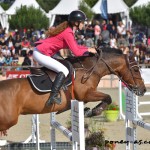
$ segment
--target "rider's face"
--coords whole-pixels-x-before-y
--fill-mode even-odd
[[[84,22],[80,22],[79,25],[79,29],[82,30],[84,26]]]

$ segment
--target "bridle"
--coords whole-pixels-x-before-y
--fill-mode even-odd
[[[81,83],[83,83],[84,84],[89,78],[93,73],[98,75],[100,77],[102,76],[98,73],[94,71],[95,68],[100,60],[104,63],[110,72],[110,74],[112,74],[116,75],[119,79],[120,80],[124,83],[127,87],[128,88],[132,91],[138,90],[137,89],[138,87],[136,83],[135,79],[141,79],[141,77],[137,77],[133,75],[133,73],[132,69],[136,67],[138,67],[139,70],[139,66],[138,66],[136,61],[135,60],[130,62],[129,58],[127,61],[129,64],[129,69],[131,73],[133,81],[134,81],[134,85],[126,83],[128,82],[123,79],[125,75],[126,76],[129,73],[127,72],[122,76],[121,76],[106,62],[103,58],[103,53],[102,49],[97,49],[97,51],[99,51],[99,54],[97,53],[95,56],[97,59],[95,63],[92,67],[88,69],[84,67],[84,66],[80,61],[79,59],[79,62],[82,67],[83,68],[76,68],[79,69],[83,69],[87,71],[83,74],[81,81]]]

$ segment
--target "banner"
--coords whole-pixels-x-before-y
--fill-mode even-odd
[[[28,70],[24,70],[20,71],[6,71],[6,79],[20,78],[26,78],[30,73],[30,71]]]
[[[100,9],[101,11],[101,15],[104,19],[108,19],[107,8],[107,0],[102,0],[101,3]]]

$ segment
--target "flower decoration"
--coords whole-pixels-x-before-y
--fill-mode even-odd
[[[107,110],[119,110],[119,106],[114,102],[112,102],[109,106],[108,104]]]

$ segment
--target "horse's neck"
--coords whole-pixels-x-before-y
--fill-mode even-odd
[[[121,67],[122,69],[121,64],[122,66],[124,62],[124,58],[123,55],[111,55],[108,53],[106,53],[102,58],[98,58],[98,59],[95,57],[87,57],[83,59],[79,59],[79,60],[73,63],[74,68],[80,68],[84,70],[86,71],[84,72],[86,72],[91,69],[93,67],[94,67],[93,72],[93,73],[97,74],[100,78],[100,79],[106,75],[115,74],[117,73],[118,75],[118,71],[119,71]],[[89,73],[91,71],[87,72]]]
[[[101,76],[101,78],[104,76],[108,75],[113,74],[118,76],[120,74],[119,71],[119,69],[120,71],[122,67],[120,66],[123,66],[124,60],[124,56],[123,58],[120,54],[120,56],[115,56],[115,55],[111,57],[112,58],[105,56],[107,57],[102,58],[99,63],[99,66],[97,66],[101,69],[97,70],[98,72]]]

